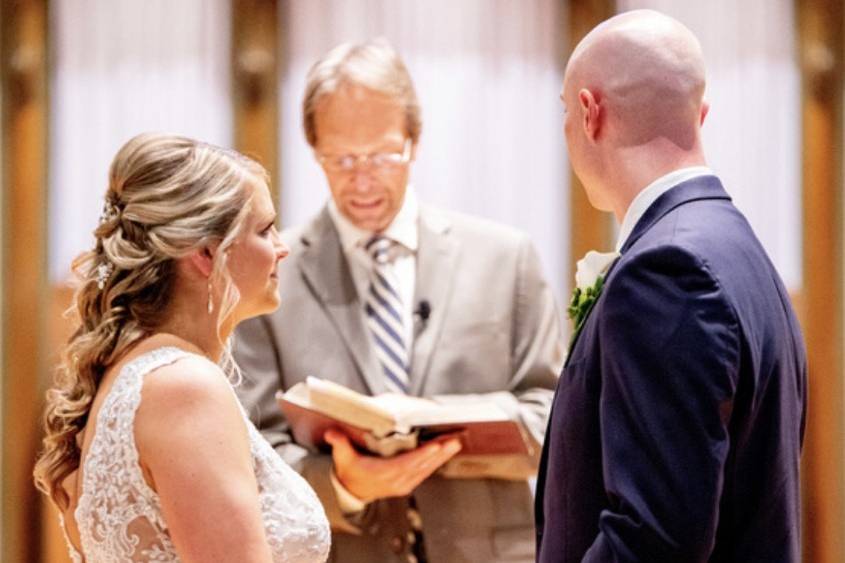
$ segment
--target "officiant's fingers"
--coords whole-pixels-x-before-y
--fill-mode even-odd
[[[444,444],[451,441],[458,441],[459,443],[460,437],[466,432],[450,432],[452,433],[442,434],[428,441],[428,443],[437,443]]]
[[[410,471],[403,471],[399,478],[400,487],[406,492],[402,494],[410,494],[415,488],[429,477],[440,467],[460,451],[461,445],[458,439],[450,439],[443,442],[429,444],[411,453],[416,454],[407,466]]]
[[[421,453],[415,461],[415,465],[420,469],[430,474],[455,455],[461,450],[461,443],[455,437],[447,440],[428,444],[420,449],[427,449],[427,451]]]

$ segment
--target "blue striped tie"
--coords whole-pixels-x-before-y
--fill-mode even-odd
[[[389,261],[389,252],[394,242],[377,234],[367,243],[365,248],[372,258],[373,266],[370,285],[365,306],[369,328],[371,332],[376,353],[384,371],[386,385],[389,391],[400,393],[407,393],[409,388],[408,351],[403,320],[403,307],[401,298],[397,290],[398,281]]]

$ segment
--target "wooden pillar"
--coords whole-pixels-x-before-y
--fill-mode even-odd
[[[570,171],[570,271],[575,273],[575,263],[585,255],[588,250],[609,251],[614,247],[614,220],[612,214],[594,209],[589,202],[582,185],[574,173]],[[616,13],[616,0],[579,0],[564,2],[564,9],[568,10],[567,21],[568,48],[564,60],[568,60],[570,54],[581,39],[595,26]],[[574,273],[570,283],[574,284]]]
[[[232,0],[232,69],[235,134],[234,144],[236,149],[258,160],[269,171],[271,178],[271,192],[278,204],[279,184],[278,170],[279,166],[278,146],[279,130],[279,93],[278,0]]]
[[[45,229],[47,149],[46,130],[47,0],[0,0],[0,76],[2,84],[2,118],[3,174],[2,178],[4,259],[2,266],[3,280],[4,321],[2,327],[5,350],[2,367],[2,510],[3,531],[1,560],[10,563],[36,561],[39,538],[38,496],[32,484],[32,469],[40,438],[38,423],[42,404],[41,381],[43,377],[42,320],[41,305],[46,286],[46,254]]]
[[[4,118],[3,105],[5,90],[0,86],[0,436],[4,436],[3,415],[3,387],[6,352],[5,339],[5,320],[6,316],[4,280],[5,276],[5,256],[4,252],[5,244],[5,201],[4,154],[4,137],[2,133],[5,123]],[[2,480],[2,469],[4,461],[3,453],[4,445],[0,439],[0,511],[3,511],[5,489]],[[5,59],[4,36],[4,26],[0,23],[0,85],[6,81],[2,73],[3,63],[1,62]],[[0,556],[2,556],[2,548],[4,536],[4,530],[2,514],[0,512]],[[0,22],[3,22],[3,8],[0,4]]]
[[[799,49],[802,74],[802,137],[803,231],[803,267],[804,331],[808,352],[810,375],[810,402],[803,456],[803,527],[804,561],[816,563],[840,563],[845,555],[845,455],[845,405],[843,401],[843,283],[842,202],[843,124],[842,102],[843,90],[843,0],[796,0],[795,6],[798,25]]]

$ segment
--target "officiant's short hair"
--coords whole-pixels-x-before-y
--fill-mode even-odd
[[[303,102],[303,123],[307,141],[312,147],[316,145],[317,139],[315,124],[315,114],[317,106],[322,98],[336,92],[345,85],[361,86],[386,95],[405,107],[407,135],[413,143],[417,142],[422,128],[421,111],[413,83],[404,63],[398,54],[385,38],[375,38],[362,43],[343,43],[333,48],[312,66],[306,78],[306,87]]]

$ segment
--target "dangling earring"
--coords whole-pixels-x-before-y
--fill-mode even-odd
[[[214,309],[213,300],[212,281],[210,276],[207,283],[208,296],[207,307],[208,314],[212,314]]]

